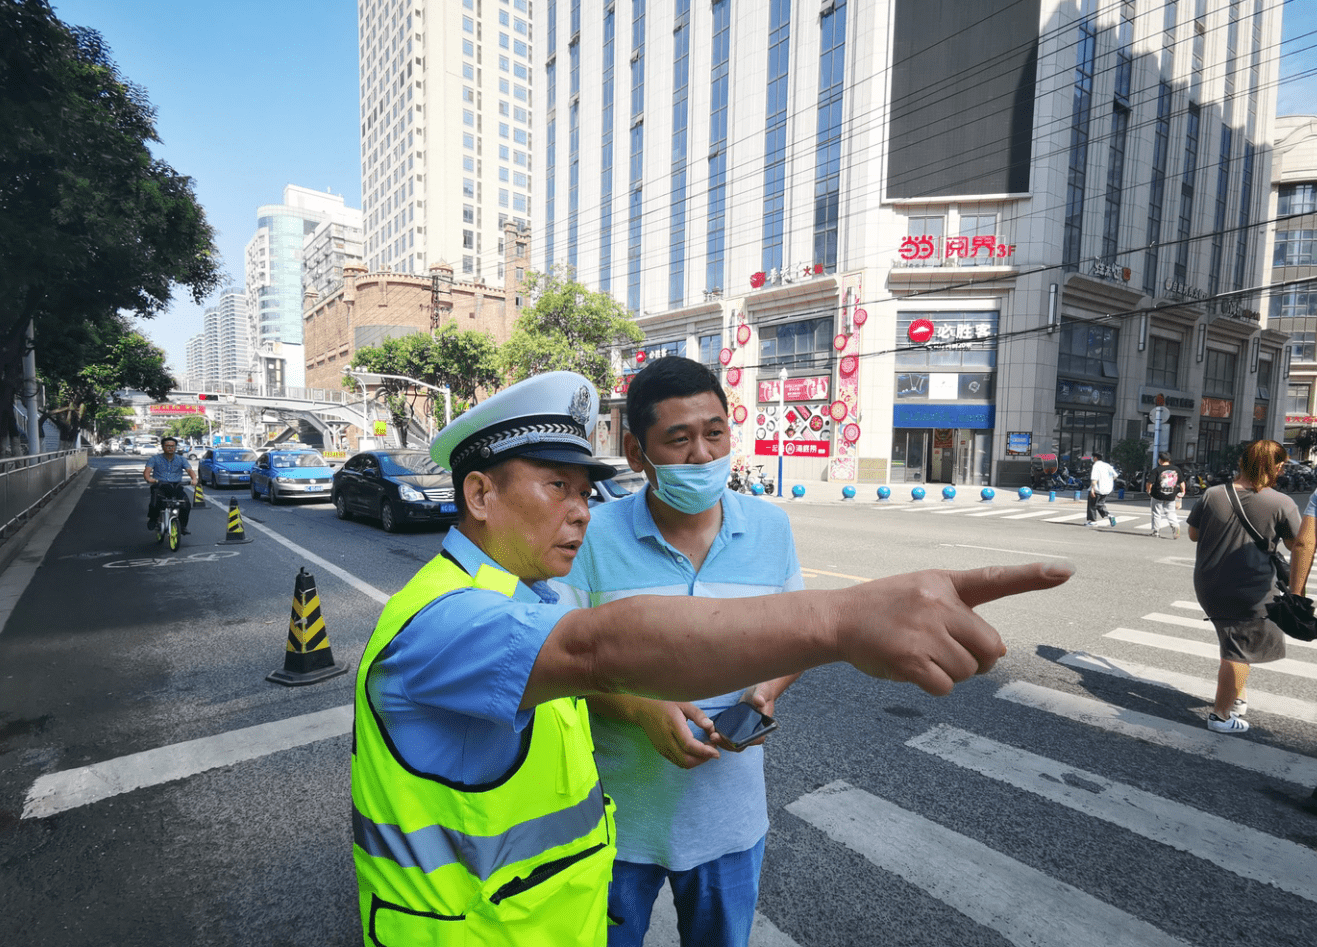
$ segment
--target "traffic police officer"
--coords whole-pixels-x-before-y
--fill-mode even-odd
[[[607,894],[614,854],[612,804],[597,781],[584,694],[633,692],[674,701],[716,695],[832,661],[847,660],[870,675],[914,683],[935,695],[949,693],[954,683],[989,669],[1005,650],[997,633],[971,609],[1003,595],[1060,585],[1070,571],[1042,564],[961,572],[924,571],[830,592],[801,592],[736,600],[638,596],[583,610],[560,603],[545,580],[568,573],[588,524],[591,481],[612,475],[614,469],[592,457],[588,439],[599,411],[594,386],[575,372],[553,372],[513,385],[461,415],[438,434],[430,450],[435,462],[453,471],[460,521],[444,538],[442,551],[388,602],[362,657],[357,674],[352,768],[354,851],[365,944],[605,945]]]

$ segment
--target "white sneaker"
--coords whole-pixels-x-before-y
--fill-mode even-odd
[[[1249,729],[1249,724],[1233,712],[1228,720],[1220,719],[1214,712],[1210,712],[1207,722],[1207,728],[1212,731],[1222,733],[1243,733]]]

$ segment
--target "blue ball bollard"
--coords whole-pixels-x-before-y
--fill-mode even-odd
[[[1074,501],[1078,503],[1081,499],[1081,491],[1076,490],[1074,493]]]
[[[1056,491],[1050,491],[1048,496],[1049,502],[1056,502]]]
[[[1028,486],[1023,486],[1018,489],[1018,498],[1022,501],[1030,499],[1034,493]]]
[[[956,493],[954,486],[948,485],[942,489],[941,494],[944,501],[950,501],[954,500]]]
[[[888,486],[884,485],[877,488],[877,498],[881,501],[886,501],[890,500],[892,489]]]
[[[792,487],[792,495],[793,499],[798,499],[804,497],[807,489],[802,485],[798,484]]]
[[[1125,500],[1125,488],[1121,487],[1118,492],[1118,500]]]
[[[759,483],[751,484],[751,493],[756,496],[761,496],[765,493],[763,485]]]
[[[992,488],[988,487],[981,490],[981,500],[984,502],[992,502],[995,497],[995,492]]]
[[[916,486],[911,491],[912,500],[917,501],[922,501],[926,494],[924,487]]]
[[[856,489],[852,486],[848,485],[843,487],[842,492],[843,499],[848,500],[853,499],[856,495]]]

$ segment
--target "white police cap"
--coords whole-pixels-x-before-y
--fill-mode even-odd
[[[460,484],[468,472],[487,469],[500,462],[516,457],[582,465],[592,481],[613,477],[617,469],[594,458],[588,438],[596,424],[600,402],[595,388],[586,377],[571,371],[557,371],[531,377],[496,394],[460,415],[438,433],[430,445],[430,456],[439,465],[453,471],[455,484]]]

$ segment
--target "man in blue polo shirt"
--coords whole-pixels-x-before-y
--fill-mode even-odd
[[[694,703],[672,703],[625,695],[599,695],[588,698],[595,727],[596,759],[605,786],[618,804],[618,853],[610,898],[610,913],[623,923],[609,930],[609,947],[641,947],[654,901],[665,880],[672,886],[683,944],[693,947],[745,947],[753,921],[768,821],[761,745],[733,753],[709,719],[744,697],[771,716],[775,701],[796,674]],[[597,605],[639,594],[738,599],[804,588],[788,517],[778,506],[725,489],[731,461],[727,403],[718,379],[707,367],[686,358],[670,356],[650,363],[631,380],[628,391],[625,449],[631,468],[646,473],[650,487],[621,500],[598,507],[572,570],[562,582],[577,605]]]
[[[185,456],[177,452],[177,440],[170,435],[161,440],[161,452],[151,456],[143,470],[144,479],[152,486],[148,512],[148,529],[157,529],[157,521],[161,507],[160,502],[165,495],[183,500],[179,513],[179,528],[186,534],[190,515],[191,503],[189,495],[182,487],[184,475],[189,478],[194,489],[197,483],[197,475]]]

